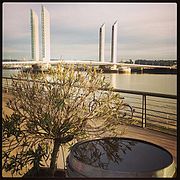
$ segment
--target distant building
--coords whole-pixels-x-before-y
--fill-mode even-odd
[[[39,36],[38,21],[38,17],[36,13],[31,9],[30,11],[31,15],[31,52],[32,60],[37,61],[39,61]]]
[[[41,19],[42,35],[42,57],[43,61],[49,62],[50,60],[50,18],[49,13],[45,7],[43,5],[42,7],[41,15]]]
[[[131,59],[127,60],[123,63],[129,64],[133,64],[133,60]]]
[[[164,66],[172,66],[177,64],[177,60],[146,60],[138,59],[140,60],[135,60],[135,64],[147,65],[151,65]]]

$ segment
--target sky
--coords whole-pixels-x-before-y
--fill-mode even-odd
[[[31,60],[31,39],[30,16],[30,9],[33,9],[37,14],[39,18],[39,23],[40,53],[41,51],[41,6],[44,5],[50,14],[51,59],[78,60],[98,60],[99,42],[99,29],[102,24],[105,23],[105,61],[110,61],[111,53],[111,42],[112,26],[117,19],[118,23],[118,61],[122,61],[130,59],[134,60],[139,59],[166,60],[177,60],[177,3],[76,3],[11,3],[7,3],[3,3],[3,59],[20,59]]]

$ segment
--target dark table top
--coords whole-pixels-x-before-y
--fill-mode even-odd
[[[102,139],[92,140],[78,143],[73,147],[71,151],[74,157],[81,162],[88,165],[106,170],[126,172],[139,172],[154,171],[162,169],[168,167],[173,161],[173,157],[168,151],[161,147],[151,143],[145,141],[128,138],[104,138]]]

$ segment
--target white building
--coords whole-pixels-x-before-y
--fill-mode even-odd
[[[117,29],[118,25],[117,21],[113,24],[112,29],[112,37],[111,52],[111,62],[116,63],[117,63]]]
[[[49,62],[50,60],[50,18],[49,13],[45,7],[43,5],[42,7],[41,16],[41,20],[42,36],[42,60],[46,62]]]
[[[37,61],[39,61],[39,36],[38,21],[38,17],[36,13],[31,9],[30,11],[31,15],[31,46],[32,60]]]
[[[104,62],[104,55],[105,41],[105,24],[104,24],[100,27],[99,38],[99,60],[100,62]]]

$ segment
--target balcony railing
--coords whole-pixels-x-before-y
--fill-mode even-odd
[[[133,117],[136,123],[135,124],[136,126],[140,126],[143,128],[147,128],[159,131],[176,136],[177,136],[177,96],[175,95],[171,95],[156,93],[137,91],[125,90],[117,89],[112,90],[115,92],[120,92],[123,97],[125,102],[126,102],[134,109],[134,113]],[[3,77],[2,80],[3,78],[2,86],[4,91],[9,91],[13,90],[13,88],[11,84],[12,83],[12,79],[17,81],[20,79],[15,78]]]
[[[137,121],[137,125],[143,127],[160,131],[170,134],[175,135],[177,134],[177,96],[175,95],[171,95],[156,93],[145,92],[137,91],[126,90],[114,89],[115,92],[120,92],[124,97],[126,102],[130,104],[135,110],[133,118]]]

